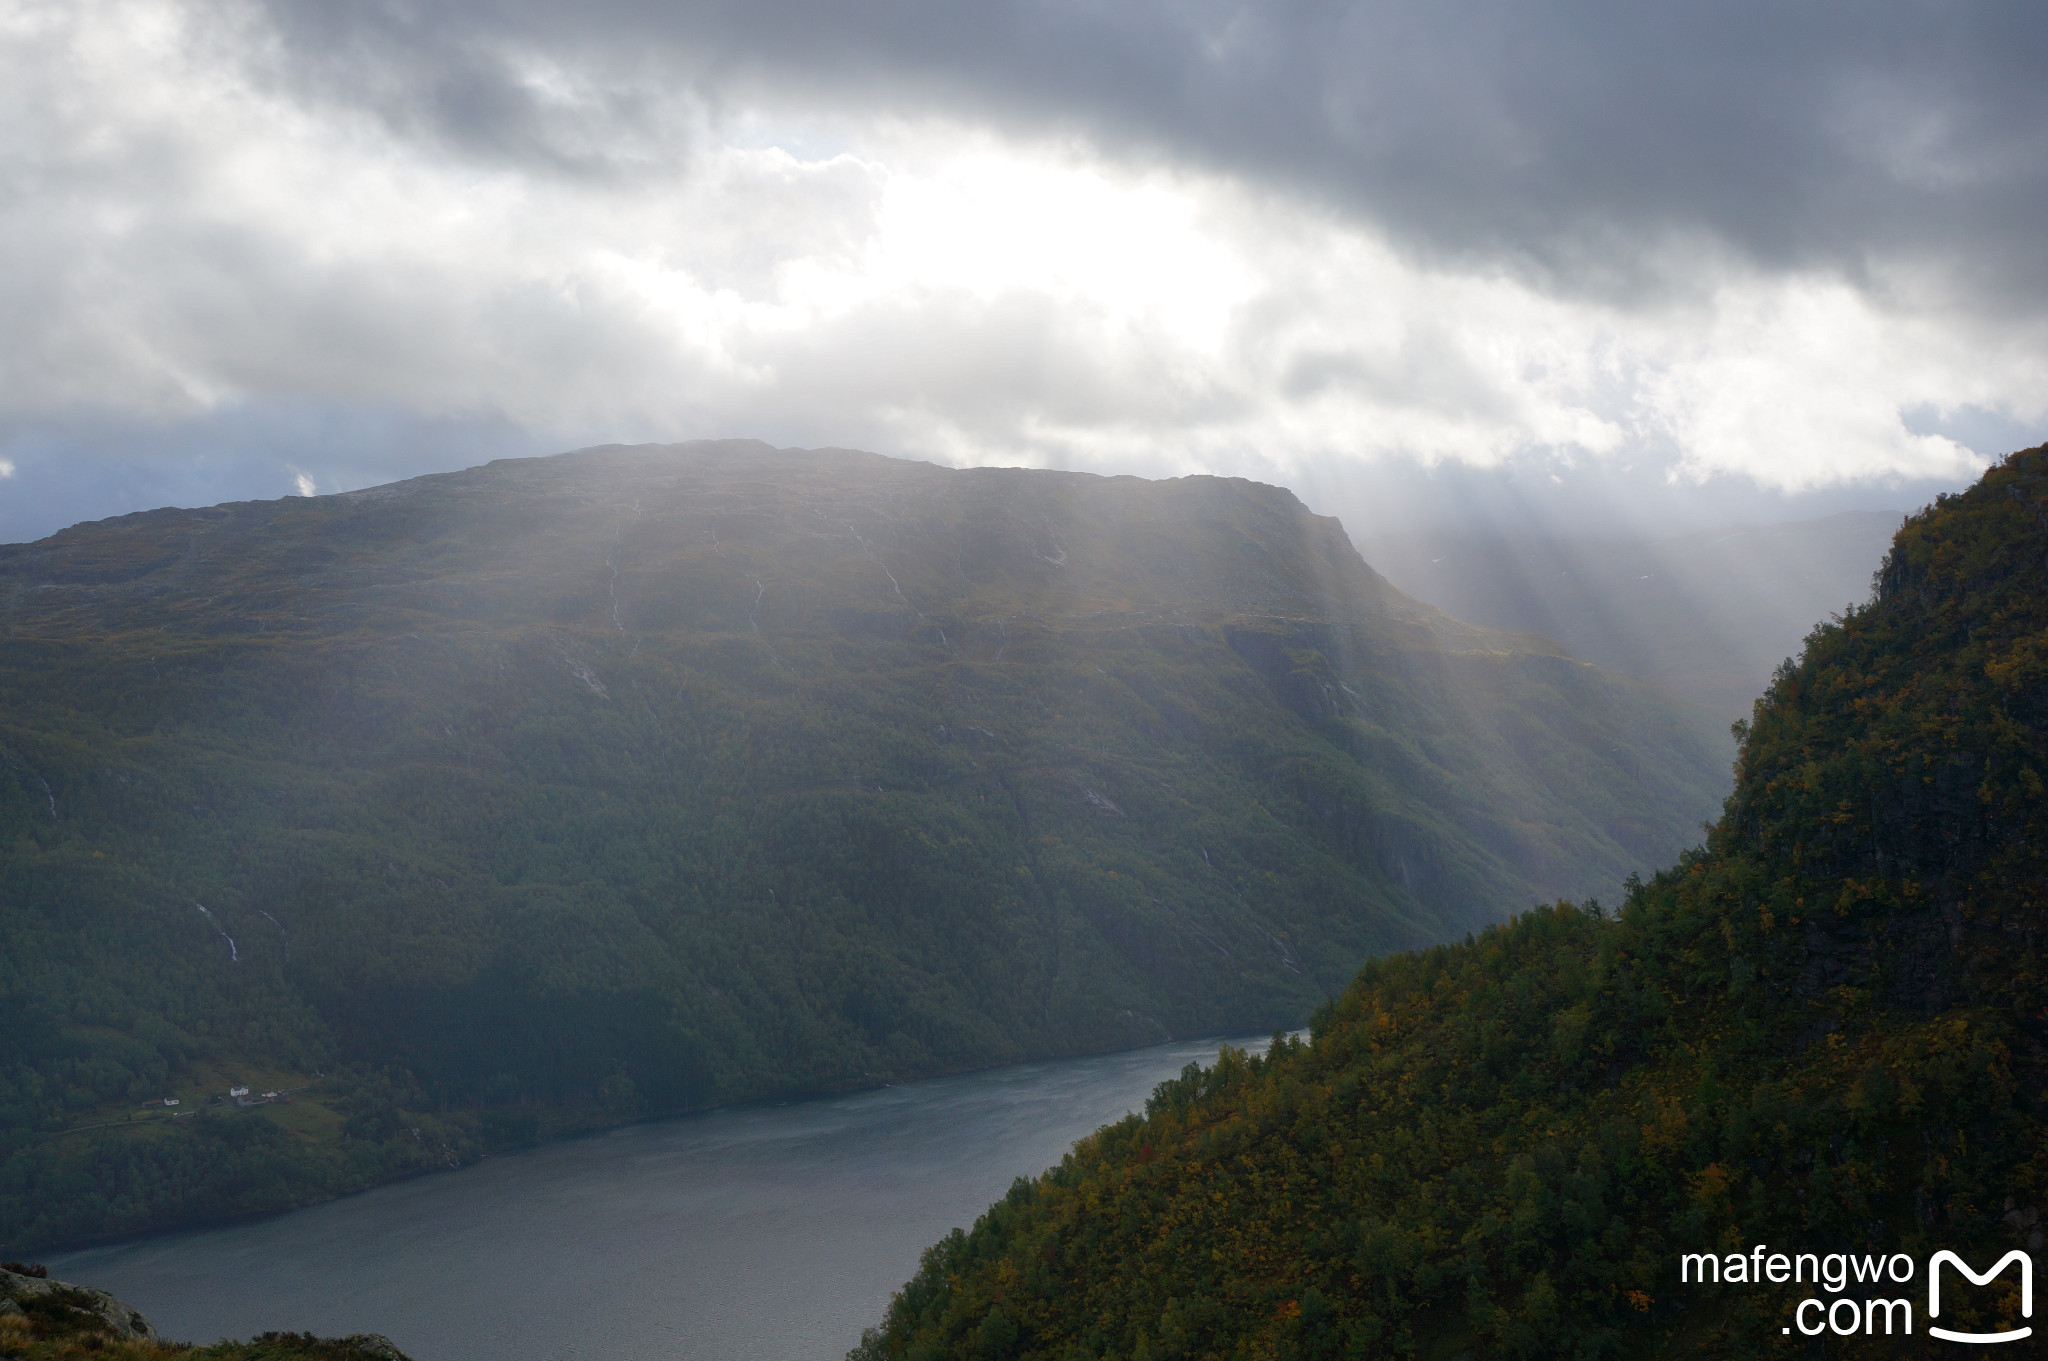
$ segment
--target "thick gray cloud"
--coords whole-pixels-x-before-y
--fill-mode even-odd
[[[1322,501],[1414,518],[1714,514],[1771,519],[1822,493],[1914,498],[2048,432],[2047,270],[2042,16],[2017,5],[1632,6],[1577,3],[1393,5],[762,0],[690,5],[512,0],[0,0],[0,535],[152,503],[341,488],[511,452],[712,435],[862,447],[944,461],[1048,464],[1160,476],[1204,469],[1329,490]]]
[[[1975,308],[2034,310],[2048,288],[2048,81],[2048,10],[2036,5],[1885,0],[1661,6],[1610,0],[1430,3],[1007,0],[962,5],[945,0],[745,0],[676,4],[599,0],[573,5],[493,0],[412,5],[271,0],[297,78],[467,152],[575,175],[628,175],[678,147],[664,132],[681,92],[715,105],[760,96],[988,116],[1020,132],[1075,132],[1125,153],[1161,153],[1319,197],[1368,217],[1423,256],[1527,270],[1556,286],[1616,295],[1695,282],[1719,251],[1768,269],[1835,271],[1883,290],[1915,283],[1959,290]],[[575,97],[532,76],[537,58],[575,74]]]

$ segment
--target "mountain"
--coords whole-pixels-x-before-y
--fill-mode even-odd
[[[1732,719],[1744,715],[1783,658],[1796,654],[1814,623],[1864,600],[1901,517],[1888,512],[1846,512],[1821,518],[1770,525],[1746,525],[1658,538],[1421,532],[1376,534],[1361,542],[1361,550],[1399,588],[1470,623],[1549,634],[1581,660],[1648,680],[1669,693]]]
[[[1617,915],[1559,902],[1458,943],[1372,962],[1299,1040],[1254,1059],[1233,1051],[1160,1087],[1145,1110],[1084,1140],[1062,1163],[935,1247],[855,1357],[1529,1357],[1831,1355],[1857,1345],[1930,1356],[1927,1270],[1945,1249],[1984,1269],[2014,1249],[2039,1259],[2048,1168],[2048,989],[2043,975],[2048,875],[2048,447],[2017,454],[1900,528],[1870,603],[1819,629],[1753,708],[1728,808],[1703,845],[1631,891]],[[2030,1328],[2011,1268],[1983,1291],[1950,1272],[1937,1326],[1978,1334]],[[1897,1299],[1917,1322],[1913,1336],[1854,1344],[1834,1334],[1876,1327],[1875,1298]]]
[[[821,1092],[1017,1060],[1299,1023],[1372,955],[1449,938],[1558,893],[1603,892],[1685,844],[1722,789],[1712,735],[1649,689],[1564,658],[1547,642],[1468,627],[1399,594],[1285,490],[1213,477],[1160,482],[1019,470],[953,470],[845,451],[778,450],[746,442],[587,450],[333,496],[126,515],[0,552],[0,1126],[0,1246],[28,1246],[299,1203],[550,1134],[738,1100]]]

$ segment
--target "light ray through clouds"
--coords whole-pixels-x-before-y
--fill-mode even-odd
[[[461,32],[411,58],[434,67],[438,104],[400,96],[416,74],[360,56],[361,33],[337,29],[325,84],[305,76],[305,35],[260,6],[146,0],[0,1],[0,470],[0,535],[44,534],[72,517],[134,509],[147,487],[249,496],[336,490],[474,458],[624,440],[750,435],[781,444],[837,444],[956,463],[1047,464],[1156,475],[1207,470],[1309,484],[1343,466],[1503,468],[1750,484],[1786,496],[1879,481],[1952,485],[1998,452],[1955,437],[1969,421],[2029,432],[2048,424],[2048,333],[2039,309],[1973,306],[1913,252],[1866,259],[1860,271],[1761,262],[1701,228],[1631,245],[1628,270],[1686,282],[1628,294],[1570,283],[1515,256],[1417,250],[1413,231],[1335,196],[1067,123],[989,116],[970,100],[828,100],[760,74],[722,88],[657,43],[624,84],[617,56]],[[1946,128],[1920,121],[1871,151],[1900,175],[1936,176]],[[196,433],[240,424],[208,467],[192,463]],[[424,431],[482,430],[438,445]],[[154,461],[153,479],[109,474]]]

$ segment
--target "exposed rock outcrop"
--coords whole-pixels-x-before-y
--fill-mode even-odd
[[[13,1361],[25,1346],[37,1357],[81,1358],[100,1354],[113,1342],[156,1344],[133,1354],[173,1361],[195,1361],[225,1355],[246,1357],[252,1344],[226,1342],[201,1349],[163,1339],[143,1315],[105,1291],[15,1270],[22,1263],[0,1265],[0,1361]],[[253,1345],[261,1356],[319,1361],[412,1361],[381,1334],[359,1334],[333,1340],[306,1334],[265,1333]]]
[[[85,1328],[106,1333],[118,1340],[161,1340],[146,1318],[105,1291],[45,1278],[37,1278],[0,1267],[0,1316],[36,1313],[75,1313]]]

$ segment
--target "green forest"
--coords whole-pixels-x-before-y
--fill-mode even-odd
[[[0,1252],[27,1251],[305,1203],[547,1137],[672,1112],[1193,1036],[1301,1025],[1372,957],[1456,938],[1539,901],[1604,894],[1693,841],[1726,787],[1726,740],[1653,690],[1573,661],[1544,639],[1469,628],[1399,594],[1361,560],[1339,526],[1275,487],[1205,476],[1166,481],[934,465],[738,442],[603,450],[509,462],[347,494],[127,515],[0,551]]]
[[[1143,1113],[1102,1129],[1041,1178],[1020,1180],[979,1222],[935,1245],[854,1358],[1511,1357],[1933,1355],[1924,1313],[1914,1336],[1807,1338],[1789,1326],[1814,1283],[1681,1284],[1682,1253],[1928,1254],[1949,1248],[1984,1266],[2012,1248],[2040,1256],[2048,1173],[2048,999],[2042,945],[2048,878],[2048,447],[2015,455],[1904,524],[1878,577],[1873,601],[1817,628],[1739,728],[1736,788],[1704,843],[1606,906],[1558,901],[1450,944],[1376,960],[1314,1018],[1307,1042],[1279,1038],[1266,1056],[1231,1052],[1160,1087]],[[1950,1292],[1939,1322],[1973,1332],[2026,1327],[2014,1272],[1991,1289]],[[1882,1291],[1925,1304],[1925,1278]],[[1851,1281],[1841,1298],[1865,1298],[1880,1288]]]

